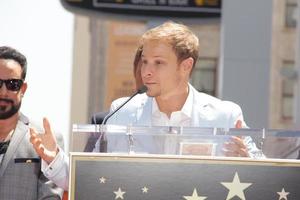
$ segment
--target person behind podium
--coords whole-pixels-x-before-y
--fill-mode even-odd
[[[198,58],[198,54],[199,42],[197,37],[187,26],[172,22],[167,22],[159,26],[149,30],[142,36],[140,44],[143,48],[141,59],[141,75],[143,83],[149,90],[144,94],[138,94],[135,97],[108,119],[107,124],[141,126],[175,126],[198,127],[235,128],[246,128],[247,126],[244,120],[241,108],[235,103],[221,100],[203,93],[198,92],[193,86],[189,84],[189,80]],[[257,149],[255,144],[250,137],[241,138],[232,136],[230,141],[224,144],[224,155],[238,157],[256,157],[261,156],[261,151]],[[111,106],[111,112],[119,107],[128,98],[121,98],[114,101]]]
[[[37,200],[48,199],[61,199],[62,193],[63,191],[45,177],[41,170],[42,161],[32,146],[29,140],[29,131],[30,127],[41,129],[39,125],[20,112],[21,103],[27,89],[27,83],[25,82],[27,67],[27,60],[25,56],[15,49],[7,46],[2,46],[0,49],[0,200],[16,200],[33,199]],[[59,139],[63,140],[61,135],[57,135]]]

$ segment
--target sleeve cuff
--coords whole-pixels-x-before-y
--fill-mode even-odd
[[[42,171],[45,175],[45,176],[49,178],[53,177],[58,173],[59,173],[62,167],[63,167],[64,161],[64,154],[62,149],[60,148],[59,147],[59,151],[55,158],[49,165],[43,160],[42,161]]]

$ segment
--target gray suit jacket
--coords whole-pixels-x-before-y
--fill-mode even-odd
[[[0,199],[7,200],[26,200],[49,199],[61,199],[62,194],[63,190],[57,187],[50,181],[45,177],[41,171],[41,159],[36,153],[32,145],[29,140],[30,135],[29,132],[29,126],[35,126],[29,122],[28,118],[21,114],[15,130],[11,139],[11,141],[7,150],[0,165]],[[39,131],[41,129],[38,127],[34,127]],[[63,138],[58,138],[58,140],[61,140]]]

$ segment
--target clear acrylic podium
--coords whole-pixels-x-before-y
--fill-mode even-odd
[[[239,136],[245,138],[249,137],[267,158],[293,159],[297,158],[300,148],[300,131],[290,130],[276,130],[254,129],[229,129],[229,130],[214,128],[184,127],[145,127],[123,126],[108,125],[106,126],[86,124],[74,124],[72,137],[70,151],[75,152],[96,152],[138,154],[159,154],[182,155],[220,156],[224,156],[222,152],[224,142],[229,141],[231,136]]]
[[[300,161],[296,159],[300,148],[300,131],[282,130],[248,129],[231,129],[227,130],[214,128],[182,127],[150,127],[116,126],[110,125],[106,126],[85,124],[74,124],[70,150],[70,162],[69,199],[128,199],[132,200],[147,199],[157,199],[161,200],[178,199],[260,199],[268,200],[279,199],[300,199]],[[237,136],[252,140],[261,151],[253,158],[231,157],[224,157],[223,148],[224,142],[230,141],[231,136]]]

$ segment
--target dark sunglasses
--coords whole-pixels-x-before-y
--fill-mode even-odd
[[[10,79],[4,80],[0,79],[0,88],[2,88],[4,82],[6,87],[6,88],[11,91],[19,91],[21,87],[23,84],[23,80],[21,79]]]

